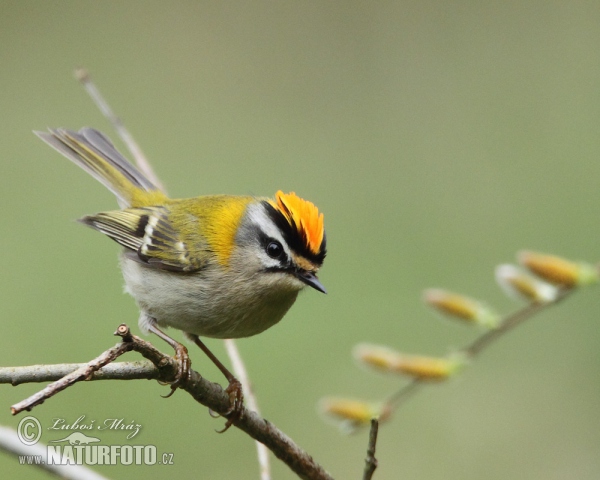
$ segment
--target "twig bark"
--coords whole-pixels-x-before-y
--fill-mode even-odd
[[[378,466],[378,462],[375,456],[376,452],[376,445],[378,433],[379,423],[378,419],[375,418],[371,420],[371,424],[369,438],[369,442],[367,452],[367,456],[365,460],[365,467],[363,476],[363,480],[371,480],[375,471]]]
[[[101,355],[58,380],[54,382],[35,394],[11,407],[12,414],[15,415],[25,410],[29,411],[34,407],[41,404],[46,400],[79,381],[88,380],[95,371],[110,363],[123,354],[131,350],[132,348],[131,342],[123,342],[102,353]]]
[[[82,380],[94,380],[114,378],[124,379],[153,378],[163,382],[172,382],[175,378],[177,370],[177,363],[175,359],[161,352],[148,342],[130,333],[129,328],[122,324],[115,333],[123,337],[123,342],[108,350],[92,361],[82,365],[74,365],[66,380],[61,379],[25,400],[13,406],[13,414],[30,409],[75,383]],[[265,445],[281,460],[302,479],[331,480],[332,478],[313,458],[274,425],[254,412],[244,408],[242,416],[232,424]],[[189,380],[180,387],[192,396],[195,400],[221,415],[225,415],[230,409],[230,401],[228,395],[221,386],[205,379],[198,373],[192,370]],[[52,380],[69,368],[65,365],[52,366],[14,367],[0,369],[0,383],[20,384],[30,381],[37,382]],[[129,350],[138,351],[152,363],[152,372],[146,362],[126,362],[110,365],[106,364]]]
[[[27,383],[39,383],[51,381],[56,381],[77,370],[88,365],[87,363],[66,363],[68,364],[36,365],[16,367],[0,367],[0,384],[11,384],[14,386]],[[159,380],[160,373],[151,361],[144,360],[132,362],[115,362],[104,366],[92,373],[88,380],[119,380],[152,379]]]
[[[527,320],[539,312],[552,305],[556,305],[574,291],[570,288],[563,287],[559,292],[557,296],[552,302],[544,303],[531,303],[513,313],[506,316],[500,324],[498,328],[487,331],[462,350],[470,357],[473,358],[478,355],[492,343],[507,333],[514,328]]]

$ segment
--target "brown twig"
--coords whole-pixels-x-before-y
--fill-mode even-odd
[[[83,86],[101,112],[109,121],[132,155],[140,171],[160,190],[164,189],[158,177],[155,173],[142,150],[121,120],[113,111],[100,92],[92,80],[88,71],[82,67],[75,70],[75,77]]]
[[[375,456],[376,450],[376,444],[377,440],[379,423],[378,419],[375,418],[371,420],[371,424],[369,436],[369,440],[367,452],[367,456],[365,460],[365,467],[363,476],[363,480],[371,480],[375,471],[378,466],[378,462]]]
[[[123,342],[104,352],[93,360],[51,384],[35,394],[11,407],[12,414],[15,415],[25,410],[29,411],[34,407],[41,404],[48,399],[77,382],[89,379],[94,372],[106,365],[110,363],[123,354],[131,350],[131,344],[128,342]]]
[[[87,363],[69,363],[67,364],[39,365],[35,365],[20,367],[0,367],[0,384],[11,384],[14,386],[27,383],[39,383],[51,381],[56,381],[77,370],[88,365]],[[115,380],[152,379],[159,380],[161,375],[152,362],[144,360],[131,362],[114,362],[104,366],[98,370],[92,373],[88,380]]]
[[[418,391],[425,383],[418,378],[415,378],[401,388],[395,392],[386,400],[385,405],[389,407],[390,414],[393,409],[397,409],[400,405],[406,401],[413,395],[417,393]]]
[[[573,292],[572,288],[563,287],[558,291],[558,295],[552,302],[542,303],[537,303],[533,302],[514,312],[506,316],[501,322],[498,328],[490,330],[484,333],[469,345],[461,350],[470,358],[474,358],[478,355],[492,343],[539,312],[549,307],[557,304]]]
[[[573,293],[573,288],[562,287],[559,291],[557,296],[552,302],[538,303],[535,302],[529,303],[520,309],[504,317],[497,328],[485,332],[478,337],[472,342],[458,351],[459,354],[464,354],[466,358],[474,358],[480,354],[492,344],[513,329],[543,310],[548,308],[557,304]],[[416,378],[389,396],[385,403],[391,411],[396,409],[419,390],[423,386],[430,383],[418,378]]]
[[[129,328],[122,324],[115,333],[123,338],[123,342],[108,350],[98,357],[82,366],[78,365],[67,375],[66,380],[61,379],[34,395],[12,407],[13,414],[30,409],[75,383],[82,380],[107,379],[105,370],[110,362],[127,351],[135,350],[152,362],[154,371],[152,377],[164,382],[172,382],[175,378],[177,370],[177,363],[175,359],[161,352],[148,342],[130,333]],[[235,426],[256,440],[264,444],[281,460],[302,479],[332,480],[332,478],[313,458],[270,422],[251,411],[244,408],[242,417],[233,422]],[[229,397],[222,387],[205,379],[198,373],[192,370],[189,379],[181,388],[187,392],[197,401],[213,411],[223,415],[230,409]],[[24,367],[0,370],[0,383],[25,383]],[[118,378],[127,379],[126,369],[131,366],[132,378],[148,378],[146,368],[139,368],[139,363],[120,363],[122,369]],[[53,366],[46,366],[43,372],[37,365],[30,376],[36,382],[49,380],[54,378]],[[60,369],[64,369],[65,365],[59,365]]]

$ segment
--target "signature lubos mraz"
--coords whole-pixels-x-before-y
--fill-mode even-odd
[[[102,431],[110,430],[117,431],[123,431],[127,432],[126,439],[132,439],[138,434],[142,427],[141,424],[137,423],[133,420],[128,422],[123,418],[109,418],[97,423],[95,419],[87,420],[85,415],[81,415],[71,423],[67,422],[67,420],[63,418],[54,418],[52,425],[48,427],[48,430],[75,431],[91,431],[95,430]]]

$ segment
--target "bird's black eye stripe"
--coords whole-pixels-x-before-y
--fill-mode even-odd
[[[325,235],[318,253],[311,251],[308,247],[307,239],[303,230],[299,230],[295,224],[291,224],[281,211],[277,209],[267,201],[263,201],[262,204],[267,214],[279,230],[289,249],[300,255],[318,266],[322,265],[326,254],[326,248]]]

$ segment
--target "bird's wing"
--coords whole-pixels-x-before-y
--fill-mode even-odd
[[[181,272],[192,272],[200,270],[206,263],[202,255],[198,255],[199,250],[198,245],[188,246],[171,224],[169,220],[169,207],[155,207],[133,208],[104,212],[84,217],[79,221],[106,235],[121,245],[126,248],[126,255],[133,260],[151,267],[165,270]]]

